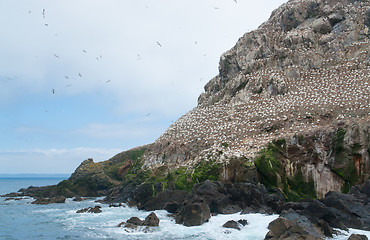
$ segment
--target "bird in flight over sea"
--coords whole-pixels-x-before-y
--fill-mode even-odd
[[[78,76],[82,78],[82,77],[81,73],[78,73]]]
[[[69,79],[69,77],[67,76],[63,76],[67,79]]]
[[[45,9],[43,9],[42,13],[44,20],[45,18]]]
[[[152,113],[149,113],[145,116],[147,117]]]
[[[52,89],[52,93],[55,94],[55,89]]]
[[[158,46],[162,47],[162,46],[158,41],[156,42]]]
[[[112,80],[107,80],[106,83],[108,83]]]
[[[87,51],[83,49],[82,51],[85,53],[87,53]]]
[[[54,53],[53,55],[57,58],[59,58],[59,56]]]

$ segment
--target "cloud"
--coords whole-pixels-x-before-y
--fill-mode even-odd
[[[106,160],[112,157],[116,154],[122,151],[122,149],[112,148],[113,149],[97,148],[87,148],[79,147],[81,148],[65,149],[36,149],[22,150],[8,151],[0,150],[0,165],[2,170],[7,172],[0,171],[0,173],[22,174],[23,173],[38,173],[42,174],[53,173],[72,173],[79,165],[82,161],[88,158],[93,158],[95,162]]]

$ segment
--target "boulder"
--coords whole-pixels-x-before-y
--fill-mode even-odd
[[[140,226],[141,225],[143,225],[143,221],[141,220],[137,217],[132,217],[125,222],[128,223]]]
[[[76,213],[101,213],[102,211],[100,206],[96,206],[94,207],[90,207],[82,209],[76,211]]]
[[[79,196],[77,196],[72,200],[78,202],[83,201],[89,199],[87,198],[83,198]]]
[[[197,226],[201,225],[209,220],[211,215],[210,214],[210,209],[207,203],[205,203],[203,199],[199,198],[194,198],[183,203],[175,215],[176,223],[178,224],[182,224],[186,226]]]
[[[154,212],[153,212],[149,214],[145,219],[142,224],[142,225],[149,226],[159,226],[159,221],[160,221]]]
[[[366,235],[356,234],[351,234],[349,238],[347,239],[350,240],[368,240],[367,236]]]
[[[336,217],[338,219],[343,222],[345,226],[353,228],[359,228],[365,230],[370,230],[370,215],[368,214],[370,211],[370,205],[365,201],[350,194],[346,194],[335,192],[330,192],[325,195],[325,198],[320,200]]]
[[[109,207],[123,207],[125,206],[121,203],[116,203],[118,204],[109,204]]]
[[[238,227],[238,222],[237,222],[233,220],[229,220],[231,221],[227,221],[222,227],[227,228],[231,228],[235,229],[240,230],[239,225]]]
[[[238,223],[242,225],[243,226],[244,226],[248,225],[248,221],[244,219],[240,219],[239,221],[238,219]]]
[[[321,240],[325,238],[319,238],[311,235],[295,222],[282,217],[280,217],[270,223],[268,227],[270,231],[266,234],[265,239],[274,240],[284,240],[282,239],[291,240],[296,239],[317,240]]]
[[[41,205],[56,203],[65,203],[66,198],[62,196],[58,196],[60,197],[44,198],[39,198],[32,202],[30,203],[33,204],[43,204]]]
[[[118,227],[123,227],[131,229],[136,229],[140,226],[143,226],[140,230],[146,233],[151,231],[152,230],[148,227],[152,227],[159,226],[159,221],[160,221],[154,212],[152,212],[146,217],[144,221],[136,217],[132,217],[125,222],[120,222],[122,223],[118,224]]]

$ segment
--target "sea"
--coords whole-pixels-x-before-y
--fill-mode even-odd
[[[133,239],[137,240],[141,239],[166,240],[164,239],[209,240],[236,239],[253,240],[263,239],[268,231],[268,224],[279,216],[277,215],[251,214],[242,214],[238,213],[229,215],[222,215],[212,216],[209,222],[205,223],[201,226],[187,227],[175,223],[174,219],[167,212],[163,210],[154,211],[160,220],[159,227],[153,227],[150,231],[145,233],[142,229],[132,230],[128,230],[118,226],[118,224],[134,216],[144,219],[150,212],[142,211],[128,206],[120,207],[110,207],[104,204],[94,202],[102,198],[91,198],[85,201],[79,202],[75,202],[71,199],[67,199],[66,203],[60,204],[38,205],[30,204],[34,199],[28,197],[18,201],[12,200],[6,201],[4,197],[0,197],[0,240],[24,240],[63,239],[68,240],[77,239],[81,240],[100,239]],[[21,188],[31,186],[43,186],[55,184],[63,180],[63,178],[0,178],[0,195],[17,191]],[[244,218],[249,223],[239,231],[234,229],[226,229],[221,226],[229,220],[233,220],[237,221]],[[347,239],[351,233],[356,233],[365,234],[370,240],[370,232],[353,229],[349,229],[349,232],[341,231],[340,235],[334,237],[339,240]],[[93,207],[100,204],[102,212],[97,214],[91,213],[76,213],[77,210],[88,207]]]

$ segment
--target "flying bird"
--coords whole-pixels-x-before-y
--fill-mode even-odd
[[[142,58],[140,54],[137,54],[137,59],[135,60],[141,60]]]
[[[82,51],[85,53],[87,53],[87,51],[83,49]]]
[[[69,77],[67,76],[63,76],[67,79],[69,79]]]
[[[158,46],[162,47],[162,46],[158,41],[156,42]]]
[[[235,3],[237,3],[237,0],[234,0]]]
[[[112,80],[107,80],[106,83],[108,83]]]
[[[42,13],[44,20],[45,18],[45,10],[44,8]]]
[[[45,23],[45,26],[49,26],[49,25]]]
[[[82,77],[81,73],[78,73],[78,76],[82,78]]]
[[[147,117],[152,113],[149,113],[145,116]]]
[[[55,89],[52,89],[52,93],[55,94]]]
[[[64,87],[71,87],[73,85],[69,84]]]
[[[59,58],[59,56],[54,53],[53,55],[57,58]]]

